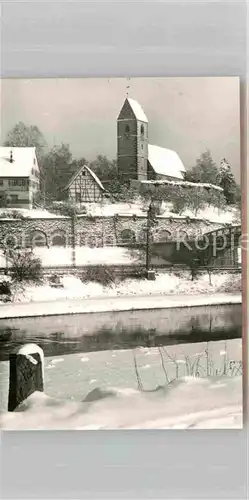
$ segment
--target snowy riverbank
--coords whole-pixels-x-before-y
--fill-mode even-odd
[[[191,282],[189,275],[164,273],[157,275],[155,281],[129,279],[106,286],[94,282],[86,283],[73,276],[65,276],[62,280],[63,288],[52,288],[47,282],[40,286],[27,285],[23,288],[19,287],[15,290],[14,301],[10,303],[0,303],[0,318],[12,318],[17,317],[83,313],[88,312],[119,311],[125,311],[135,309],[157,309],[164,308],[235,304],[241,303],[241,275],[229,276],[222,274],[212,276],[212,285],[210,285],[208,276],[204,275]]]
[[[8,389],[9,365],[8,361],[0,363],[0,383],[1,403],[0,426],[5,429],[147,429],[173,428],[177,429],[198,428],[242,428],[242,342],[240,338],[233,340],[176,345],[161,347],[128,349],[69,354],[62,356],[45,357],[45,395],[41,393],[32,395],[18,412],[6,413]]]
[[[17,303],[5,304],[0,306],[0,319],[30,317],[51,316],[103,312],[137,310],[163,309],[174,308],[181,308],[201,306],[239,304],[243,301],[240,293],[234,294],[223,294],[181,295],[164,296],[160,294],[156,295],[124,296],[120,297],[116,296],[110,297],[98,297],[85,299],[76,299],[44,300],[40,302]]]

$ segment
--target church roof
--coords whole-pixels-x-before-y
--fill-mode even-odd
[[[96,174],[86,165],[81,166],[79,169],[72,177],[64,189],[68,189],[76,179],[81,173],[84,169],[88,171],[91,176],[99,186],[101,190],[105,191],[105,189],[102,184],[100,180]]]
[[[148,123],[148,121],[147,117],[144,112],[140,104],[136,101],[132,99],[128,98],[127,100],[137,120],[142,121],[146,123]]]
[[[0,147],[0,177],[28,177],[31,175],[32,169],[34,166],[34,160],[37,164],[36,154],[35,151],[35,147]],[[13,162],[10,161],[12,151]]]
[[[160,147],[153,145],[148,145],[148,159],[152,168],[157,174],[171,177],[179,179],[183,179],[183,174],[186,170],[181,160],[176,152],[172,150]]]

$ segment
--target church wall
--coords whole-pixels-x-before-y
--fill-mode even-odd
[[[138,168],[137,166],[138,177],[137,175],[138,180],[147,180],[148,153],[148,124],[143,122],[137,121],[137,162]],[[142,128],[143,130],[140,129]]]
[[[118,121],[117,128],[117,149],[118,153],[117,158],[118,166],[118,170],[123,179],[127,179],[127,181],[137,178],[137,131],[136,122],[133,118],[133,120],[126,120]],[[127,125],[129,128],[129,133],[126,132]]]

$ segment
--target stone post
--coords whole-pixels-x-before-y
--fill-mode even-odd
[[[35,344],[26,344],[10,355],[9,360],[9,388],[8,411],[11,412],[15,410],[18,406],[21,403],[33,393],[37,391],[42,392],[44,391],[44,357],[43,350]]]

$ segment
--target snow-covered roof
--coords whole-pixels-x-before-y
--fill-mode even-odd
[[[29,177],[31,173],[32,168],[34,165],[34,159],[36,163],[37,161],[35,151],[35,147],[0,147],[0,177]],[[13,162],[10,161],[12,151]]]
[[[174,178],[183,179],[183,174],[186,170],[181,160],[176,152],[172,150],[148,144],[148,158],[152,168],[157,174],[162,175],[168,176]]]
[[[81,173],[83,170],[87,170],[92,177],[99,186],[101,190],[105,191],[105,189],[102,184],[100,180],[96,174],[86,165],[85,165],[81,167],[80,168],[73,176],[70,180],[69,182],[64,189],[68,189],[75,180]]]
[[[148,123],[148,121],[147,117],[144,112],[140,104],[135,100],[128,98],[127,100],[130,105],[137,120],[142,121],[146,123]]]

